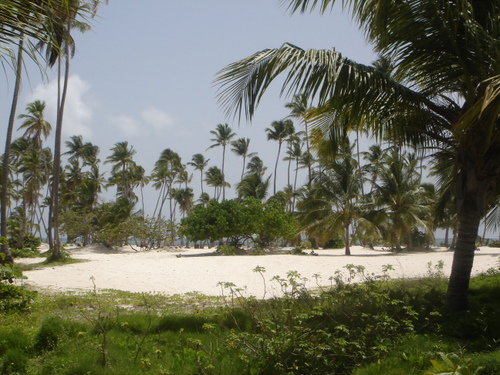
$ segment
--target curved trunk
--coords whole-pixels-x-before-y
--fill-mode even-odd
[[[445,302],[445,310],[449,312],[459,312],[468,309],[468,290],[474,258],[475,245],[481,220],[486,213],[488,208],[496,199],[499,185],[498,174],[500,170],[500,153],[492,147],[491,152],[477,156],[479,152],[464,153],[460,172],[456,175],[453,186],[456,200],[458,221],[459,222],[458,235]],[[471,146],[469,150],[476,151]]]
[[[10,113],[5,144],[5,150],[3,159],[1,183],[1,200],[0,229],[0,236],[8,238],[7,223],[8,191],[9,181],[10,157],[11,146],[14,123],[18,100],[22,75],[23,59],[22,60],[23,52],[24,39],[22,35],[19,41],[19,46],[17,58],[16,73],[16,77],[13,96]],[[5,256],[0,259],[0,264],[13,264],[14,260],[12,256],[7,242],[1,244],[1,253]]]
[[[468,308],[468,292],[470,277],[472,269],[474,257],[475,245],[480,221],[480,217],[468,219],[460,220],[457,241],[453,259],[452,268],[445,300],[445,310],[450,312],[463,311]]]

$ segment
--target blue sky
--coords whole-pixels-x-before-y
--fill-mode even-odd
[[[287,41],[303,48],[327,49],[334,47],[344,55],[359,62],[369,64],[375,59],[375,55],[347,14],[339,10],[320,16],[318,12],[291,15],[277,0],[195,0],[177,1],[155,0],[110,0],[108,5],[102,5],[90,31],[75,35],[77,52],[72,61],[69,94],[64,124],[63,142],[73,135],[82,135],[84,139],[99,146],[102,162],[110,153],[109,149],[117,142],[126,141],[137,151],[134,159],[150,173],[162,150],[169,148],[180,154],[184,163],[188,162],[194,153],[205,153],[211,164],[220,166],[221,152],[219,148],[205,150],[212,144],[210,132],[220,123],[228,123],[239,136],[251,138],[250,150],[258,153],[268,167],[268,173],[272,172],[278,144],[266,141],[265,130],[273,121],[282,119],[290,113],[283,105],[292,98],[279,98],[277,86],[271,89],[265,96],[254,120],[249,124],[244,121],[240,124],[225,117],[216,100],[216,88],[213,83],[216,73],[230,63],[248,56],[262,49],[278,47]],[[55,125],[55,74],[49,70],[47,79],[42,79],[38,71],[28,61],[29,79],[25,79],[18,112],[22,113],[27,103],[39,99],[47,101],[47,119]],[[0,115],[6,124],[13,84],[13,76],[8,68],[2,78]],[[227,174],[233,187],[238,179],[242,161],[228,150]],[[280,186],[286,184],[286,166],[283,162],[278,176]],[[199,175],[194,173],[192,186],[199,187]],[[0,134],[2,145],[4,135]]]

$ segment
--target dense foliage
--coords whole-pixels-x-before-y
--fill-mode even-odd
[[[244,240],[249,240],[259,247],[267,247],[280,238],[288,239],[296,235],[297,231],[295,220],[290,214],[286,213],[284,207],[277,202],[271,201],[265,204],[256,198],[248,197],[241,200],[224,200],[220,202],[213,200],[209,202],[207,206],[199,206],[194,208],[187,217],[181,220],[181,233],[194,241],[200,241],[207,240],[214,241],[226,238],[229,246],[242,247]]]

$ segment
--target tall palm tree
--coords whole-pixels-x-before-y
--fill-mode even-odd
[[[269,140],[274,140],[278,142],[278,150],[275,165],[274,171],[274,175],[273,194],[277,194],[276,193],[277,169],[282,145],[285,140],[291,135],[295,132],[293,122],[290,120],[282,120],[278,121],[273,121],[270,128],[266,128],[267,138]]]
[[[66,0],[61,2],[51,2],[48,10],[50,14],[48,19],[51,21],[56,20],[56,22],[48,22],[46,26],[50,31],[50,38],[52,42],[46,45],[46,54],[48,63],[52,66],[57,62],[58,70],[58,86],[54,154],[52,197],[51,202],[51,224],[53,232],[53,250],[51,256],[51,260],[57,260],[62,256],[59,235],[59,188],[61,168],[61,154],[62,130],[69,78],[70,60],[74,55],[75,51],[75,45],[71,34],[73,29],[77,29],[81,32],[89,30],[90,26],[86,21],[86,16],[94,17],[100,2],[99,0]],[[85,18],[79,19],[81,14],[85,14]],[[58,48],[52,48],[55,44]]]
[[[19,130],[25,130],[23,137],[27,137],[33,140],[34,147],[41,147],[42,137],[46,139],[50,133],[52,128],[50,123],[44,118],[44,113],[46,105],[44,101],[37,100],[33,102],[28,104],[26,108],[26,114],[21,114],[17,117],[22,120],[23,120],[21,125],[19,126]]]
[[[215,130],[209,131],[215,138],[210,139],[214,143],[206,150],[216,147],[222,146],[223,151],[222,160],[222,166],[221,168],[222,178],[224,182],[226,181],[224,172],[225,168],[225,151],[227,145],[230,141],[236,134],[232,130],[227,123],[225,124],[218,124]],[[223,201],[225,198],[225,189],[226,185],[224,183],[222,186],[222,191]]]
[[[241,156],[243,159],[243,163],[241,175],[241,179],[243,179],[246,163],[246,161],[247,157],[251,157],[257,154],[255,152],[249,153],[249,149],[250,139],[248,138],[240,138],[230,143],[232,146],[231,151],[233,151],[237,156]]]
[[[245,175],[241,181],[237,184],[236,189],[239,198],[253,197],[262,201],[267,197],[268,191],[269,183],[271,176],[264,178],[264,176],[258,173],[250,173]]]
[[[335,158],[331,158],[331,154],[324,154],[320,160],[324,167],[322,171],[313,173],[313,179],[305,194],[297,205],[299,210],[299,220],[304,228],[312,234],[325,240],[340,236],[345,242],[345,255],[351,255],[350,246],[351,232],[355,223],[367,223],[363,216],[360,201],[360,197],[362,180],[357,177],[357,163],[352,154],[352,147],[346,137],[340,154],[336,153]],[[328,144],[328,139],[323,142]]]
[[[392,58],[395,72],[390,76],[374,67],[370,67],[345,58],[335,50],[304,50],[288,43],[277,49],[264,50],[230,65],[220,72],[217,80],[222,86],[219,99],[226,112],[247,114],[251,118],[263,94],[276,77],[285,74],[283,91],[306,94],[308,98],[318,98],[317,107],[327,108],[323,115],[341,116],[347,112],[379,139],[386,133],[398,137],[398,143],[423,145],[443,150],[454,163],[452,190],[455,198],[459,223],[458,238],[445,303],[446,310],[461,311],[468,307],[468,289],[474,256],[475,242],[481,220],[497,199],[500,191],[500,121],[499,117],[500,107],[500,45],[497,39],[500,20],[500,0],[485,2],[473,0],[412,0],[381,3],[377,0],[351,0],[343,3],[364,31],[368,41],[381,56]],[[336,2],[331,0],[288,0],[292,12],[309,10],[317,6],[325,13]]]
[[[136,152],[133,148],[133,146],[129,146],[127,141],[121,141],[123,142],[118,142],[111,148],[112,154],[106,158],[104,164],[112,163],[110,183],[117,186],[117,196],[121,196],[129,198],[132,198],[132,183],[131,172],[135,165],[133,158]]]
[[[204,155],[199,153],[198,154],[194,154],[192,157],[192,161],[187,163],[188,165],[193,166],[195,170],[199,170],[200,172],[200,179],[201,191],[202,195],[204,193],[203,184],[203,172],[207,165],[210,160],[211,159],[205,159]]]
[[[309,100],[308,95],[304,93],[300,93],[293,96],[293,100],[285,104],[286,108],[290,109],[290,113],[289,117],[296,118],[300,120],[304,126],[304,138],[307,152],[310,154],[310,139],[309,124],[311,112],[315,109],[309,105]],[[312,177],[312,165],[310,164],[306,167],[308,167],[308,173],[309,181]]]
[[[420,176],[417,172],[417,160],[408,155],[401,156],[398,149],[391,152],[384,161],[384,168],[380,171],[379,180],[375,185],[373,193],[373,197],[375,208],[379,210],[386,218],[386,223],[390,229],[385,232],[390,236],[391,243],[395,246],[396,250],[401,250],[401,242],[405,242],[408,248],[412,250],[412,232],[414,228],[420,228],[427,232],[431,229],[431,225],[427,220],[430,214],[430,206],[429,202],[425,197],[425,191],[422,186]]]

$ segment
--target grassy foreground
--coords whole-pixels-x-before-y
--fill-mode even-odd
[[[270,374],[352,374],[359,375],[400,374],[500,374],[500,322],[497,315],[500,308],[500,271],[495,269],[473,279],[471,287],[471,312],[457,316],[444,316],[439,312],[447,282],[439,265],[429,265],[428,278],[413,280],[391,280],[387,276],[375,279],[367,274],[362,266],[349,265],[332,279],[331,287],[311,291],[304,288],[304,279],[294,271],[274,279],[285,293],[284,297],[262,300],[241,297],[236,285],[222,284],[225,296],[215,298],[196,294],[168,296],[156,294],[137,294],[114,291],[92,292],[82,294],[41,292],[29,303],[0,313],[3,324],[0,328],[0,374]],[[365,279],[364,283],[356,284],[350,282],[355,277]],[[266,269],[258,268],[256,272],[264,273]],[[34,297],[26,292],[25,299]]]

